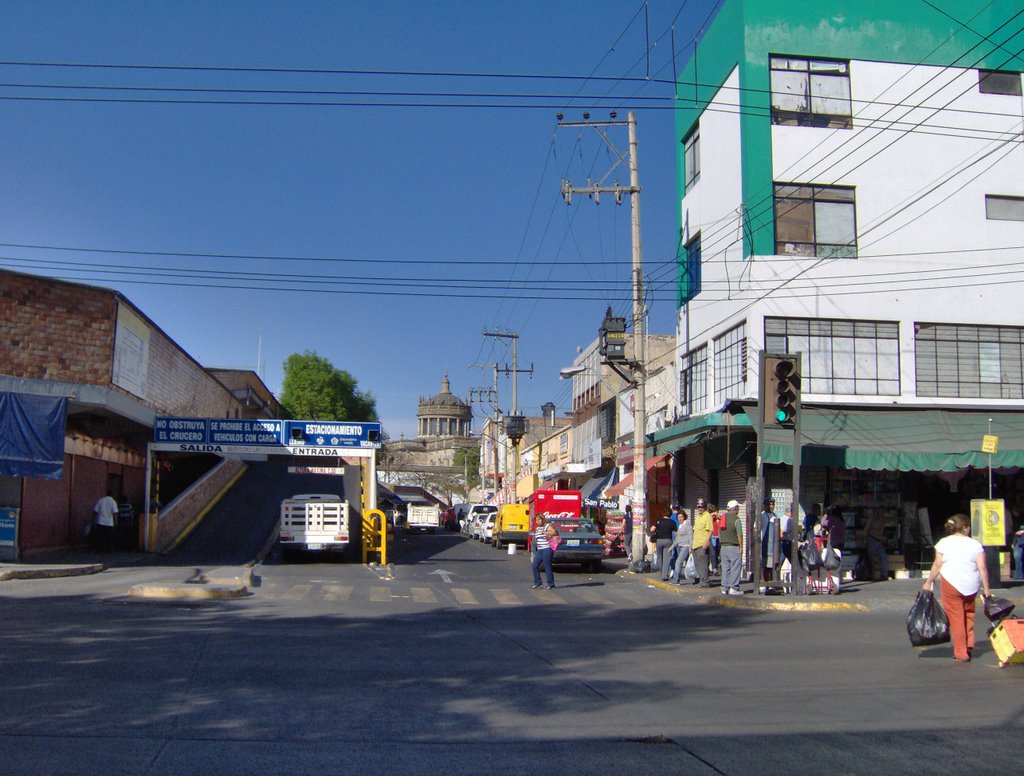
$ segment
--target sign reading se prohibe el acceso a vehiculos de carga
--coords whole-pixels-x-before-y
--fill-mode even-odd
[[[365,423],[301,420],[240,419],[157,417],[154,426],[154,439],[149,448],[156,451],[201,452],[220,454],[286,454],[306,456],[332,456],[342,451],[356,455],[358,450],[371,451],[380,447],[381,423]]]

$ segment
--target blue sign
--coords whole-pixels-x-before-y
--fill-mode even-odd
[[[314,448],[342,447],[349,448],[379,448],[381,444],[381,423],[356,423],[340,421],[285,421],[284,444],[291,448],[299,447]]]
[[[12,547],[16,546],[17,538],[17,530],[19,510],[16,508],[10,508],[4,507],[0,509],[0,546],[8,546]]]
[[[212,444],[255,445],[269,445],[280,446],[281,440],[282,420],[210,419],[207,442]]]
[[[381,423],[358,423],[339,421],[286,421],[267,419],[237,419],[157,417],[154,426],[154,442],[188,446],[188,450],[202,451],[199,446],[209,447],[208,452],[221,452],[217,448],[289,447],[294,454],[296,448],[315,449],[338,448],[379,448],[381,444]]]

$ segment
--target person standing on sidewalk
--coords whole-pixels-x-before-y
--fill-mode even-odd
[[[653,534],[656,560],[662,581],[667,581],[671,572],[670,563],[671,552],[676,525],[672,519],[672,514],[670,510],[666,510],[654,527]]]
[[[931,591],[935,579],[941,575],[942,579],[941,602],[948,619],[955,660],[968,663],[971,659],[975,642],[974,625],[976,597],[980,586],[986,599],[991,595],[983,545],[971,537],[970,518],[963,514],[956,514],[949,518],[944,526],[947,535],[935,545],[935,560],[923,586],[924,590]]]
[[[113,492],[108,490],[105,496],[99,499],[94,506],[94,519],[93,534],[95,538],[96,547],[100,550],[105,552],[113,549],[115,526],[115,517],[118,511],[118,506],[113,496]]]
[[[876,513],[869,518],[865,527],[866,545],[866,552],[872,568],[872,579],[885,581],[889,579],[888,553],[885,540],[885,526],[882,517]]]
[[[673,547],[676,552],[675,564],[673,568],[672,579],[674,583],[679,584],[691,552],[693,537],[693,527],[685,512],[679,512],[679,526],[676,532]]]
[[[549,543],[552,537],[557,536],[557,531],[553,525],[549,523],[543,515],[537,515],[533,537],[533,546],[534,554],[532,562],[533,584],[534,589],[541,587],[540,566],[544,566],[546,576],[547,590],[555,587],[553,575],[552,563],[553,551]]]
[[[698,499],[693,526],[693,538],[691,546],[698,578],[694,580],[694,584],[699,584],[703,587],[710,587],[708,563],[709,565],[708,551],[711,542],[712,524],[711,514],[703,499]]]
[[[736,595],[742,595],[744,591],[740,590],[741,562],[739,516],[740,503],[735,500],[730,500],[727,505],[726,512],[719,531],[721,573],[721,594]]]

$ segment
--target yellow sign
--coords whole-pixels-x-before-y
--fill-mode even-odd
[[[1003,500],[972,499],[971,504],[971,515],[972,535],[985,546],[1002,546],[1006,544],[1005,529],[1005,509]]]
[[[998,436],[992,435],[983,435],[982,452],[988,454],[998,454]]]

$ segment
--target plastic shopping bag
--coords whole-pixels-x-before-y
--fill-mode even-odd
[[[813,542],[807,542],[799,546],[798,554],[801,564],[805,570],[813,570],[818,568],[821,564],[821,559],[820,555],[816,549]]]
[[[696,568],[693,554],[691,553],[688,558],[684,567],[684,574],[686,579],[694,579],[698,578],[698,574]]]
[[[931,591],[920,590],[908,616],[907,623],[908,635],[913,646],[928,646],[950,642],[949,626],[947,617]]]

